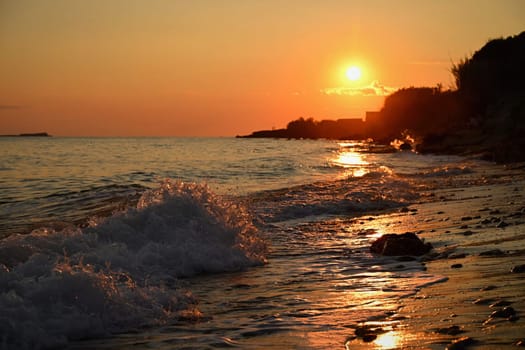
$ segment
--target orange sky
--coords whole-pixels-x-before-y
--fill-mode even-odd
[[[486,0],[439,1],[267,0],[143,0],[0,0],[0,134],[46,131],[54,135],[71,136],[231,136],[274,127],[285,127],[287,122],[300,116],[321,119],[363,117],[365,111],[379,109],[384,99],[380,92],[400,87],[442,84],[445,88],[453,85],[449,70],[452,62],[471,54],[491,38],[514,35],[524,30],[525,1]],[[353,82],[345,78],[345,69],[351,65],[360,66],[364,73],[360,80]]]

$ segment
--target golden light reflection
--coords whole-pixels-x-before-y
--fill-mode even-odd
[[[344,177],[348,176],[357,177],[361,177],[368,173],[368,167],[369,163],[364,159],[363,155],[359,153],[354,151],[349,150],[340,152],[331,162],[333,164],[340,167],[346,169],[343,175]]]
[[[378,335],[378,337],[374,340],[374,344],[381,350],[394,349],[399,347],[402,339],[400,334],[398,333],[400,332],[391,331],[393,332],[389,332]]]

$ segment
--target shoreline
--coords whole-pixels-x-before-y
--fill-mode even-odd
[[[493,177],[496,183],[477,184],[465,187],[440,189],[433,191],[433,200],[426,200],[410,206],[407,213],[388,214],[371,222],[367,227],[378,230],[388,225],[388,232],[401,233],[411,230],[416,231],[420,237],[435,246],[431,252],[419,259],[430,274],[444,277],[441,282],[422,287],[415,295],[401,299],[398,312],[388,314],[380,321],[365,321],[355,326],[354,335],[349,338],[345,345],[350,349],[369,349],[372,344],[387,349],[464,349],[471,345],[477,349],[513,348],[525,345],[525,275],[522,271],[525,259],[525,173],[522,168],[507,170],[503,183],[498,183],[497,174],[487,174],[487,178]],[[369,338],[362,336],[366,330]]]

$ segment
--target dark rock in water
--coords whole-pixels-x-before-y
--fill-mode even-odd
[[[373,253],[389,256],[419,256],[427,253],[432,249],[432,245],[429,243],[425,243],[417,237],[416,233],[408,232],[400,235],[396,234],[385,234],[371,244],[370,251]]]
[[[487,298],[479,298],[481,299],[476,299],[473,303],[473,304],[480,305],[487,305],[493,302],[494,300],[495,299]]]
[[[460,350],[465,349],[469,346],[475,344],[476,342],[475,340],[469,337],[463,337],[453,341],[453,342],[446,347],[447,350]]]
[[[512,304],[513,303],[508,301],[502,300],[501,300],[494,303],[489,306],[490,308],[499,307],[503,307],[508,306]]]
[[[437,329],[436,332],[440,334],[452,335],[456,335],[466,332],[459,327],[460,326],[454,325],[453,326],[442,328]]]
[[[364,342],[371,342],[377,338],[377,335],[375,334],[365,334],[362,339],[363,339]]]
[[[487,286],[486,286],[480,289],[480,291],[488,291],[493,290],[497,288],[498,287],[493,285],[489,285]]]
[[[521,273],[525,272],[525,263],[524,265],[520,265],[514,266],[511,270],[512,273]]]
[[[455,264],[451,265],[451,268],[456,269],[462,268],[463,266],[462,264],[458,263],[459,264]]]
[[[479,253],[479,256],[501,256],[505,254],[504,252],[499,249],[492,249],[494,250],[484,251]]]
[[[490,316],[490,318],[508,318],[515,315],[516,314],[515,309],[509,306],[500,310],[494,311]]]
[[[525,347],[525,339],[519,339],[521,340],[517,340],[513,345],[520,347]]]
[[[411,144],[407,142],[403,142],[399,147],[400,150],[407,151],[412,150],[412,146]]]
[[[499,228],[503,228],[509,226],[509,224],[503,221],[499,222],[496,227]]]

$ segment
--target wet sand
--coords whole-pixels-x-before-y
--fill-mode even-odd
[[[420,259],[431,275],[443,276],[443,282],[421,288],[416,294],[401,299],[399,309],[394,313],[386,313],[384,319],[365,322],[355,325],[354,335],[349,337],[346,343],[346,349],[372,348],[383,349],[512,349],[525,344],[525,178],[522,166],[493,168],[473,183],[469,184],[468,176],[463,179],[450,179],[458,183],[447,188],[431,190],[423,195],[423,201],[397,213],[377,217],[366,227],[390,233],[417,232],[422,239],[433,244],[433,251]]]

